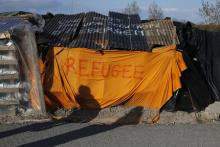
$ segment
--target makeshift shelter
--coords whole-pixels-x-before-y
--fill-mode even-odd
[[[49,39],[48,43],[50,48],[47,54],[43,79],[43,83],[46,103],[49,109],[54,109],[62,107],[70,109],[75,108],[97,109],[121,105],[134,106],[141,106],[158,114],[161,108],[172,96],[175,91],[181,88],[180,73],[187,68],[183,59],[181,52],[177,52],[175,44],[153,49],[149,48],[142,24],[138,15],[129,15],[112,12],[109,12],[109,16],[105,16],[94,12],[90,12],[85,14],[67,15],[55,15],[45,27],[44,32]]]
[[[46,43],[49,47],[44,65],[43,84],[45,95],[45,99],[48,109],[55,109],[63,107],[69,109],[74,108],[97,109],[121,105],[132,106],[140,106],[150,110],[158,114],[161,108],[170,100],[174,97],[180,102],[187,97],[191,103],[190,105],[198,110],[202,110],[207,106],[214,101],[211,85],[207,85],[207,81],[190,54],[183,45],[183,39],[178,37],[181,31],[178,26],[176,27],[171,20],[167,20],[149,21],[142,24],[138,15],[130,15],[113,12],[109,12],[108,16],[102,15],[95,12],[89,12],[72,15],[55,15],[44,28],[44,34],[49,39]]]
[[[40,77],[39,68],[37,62],[37,49],[36,45],[34,32],[32,30],[32,25],[29,23],[17,18],[11,18],[5,17],[0,19],[0,111],[4,116],[9,115],[15,115],[15,113],[21,110],[34,109],[41,113],[46,113],[45,104],[43,99],[43,95],[42,86],[40,81]]]

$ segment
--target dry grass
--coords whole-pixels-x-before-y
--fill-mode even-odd
[[[193,28],[197,28],[202,30],[213,31],[218,31],[216,32],[220,31],[220,25],[214,24],[206,24],[204,25],[193,25]]]

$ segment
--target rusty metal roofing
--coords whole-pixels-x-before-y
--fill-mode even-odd
[[[0,16],[0,33],[3,33],[9,31],[14,28],[20,25],[24,24],[24,21],[20,19],[16,18],[1,18]]]
[[[145,35],[144,36],[144,31],[141,25],[141,21],[139,15],[133,15],[123,14],[115,12],[109,12],[108,25],[107,31],[108,43],[109,49],[113,49],[132,50],[149,50]]]
[[[157,21],[152,21],[144,23],[143,23],[146,39],[149,45],[164,45],[179,44],[179,40],[177,36],[176,29],[176,28],[171,20],[155,20]]]
[[[55,15],[49,23],[45,25],[44,32],[45,36],[50,40],[50,45],[59,46],[68,47],[70,42],[73,40],[77,32],[77,30],[83,18],[84,14],[85,13],[81,13],[79,14],[71,15],[67,15],[59,14]]]
[[[108,17],[104,15],[94,12],[88,12],[84,17],[83,22],[78,35],[75,39],[71,42],[70,47],[80,47],[87,48],[102,49],[106,48],[105,37],[106,33],[107,21]]]

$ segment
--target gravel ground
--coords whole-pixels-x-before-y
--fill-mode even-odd
[[[0,147],[12,147],[17,146],[28,147],[59,146],[94,147],[162,147],[215,147],[220,146],[220,123],[210,124],[187,124],[165,125],[149,125],[145,124],[127,125],[105,125],[101,124],[81,123],[83,124],[75,123],[66,123],[59,121],[61,122],[49,122],[29,124],[4,124],[0,126]]]
[[[150,123],[152,123],[153,118],[160,118],[155,122],[158,124],[190,124],[207,123],[211,123],[220,120],[220,102],[216,102],[208,106],[204,111],[198,112],[192,112],[190,113],[181,111],[171,112],[162,111],[161,114],[157,111],[148,110],[141,107],[125,107],[121,106],[109,108],[107,108],[100,110],[80,110],[74,109],[70,110],[60,109],[56,111],[53,115],[49,114],[45,116],[39,115],[34,112],[29,112],[23,115],[0,117],[0,124],[16,123],[33,122],[39,122],[47,120],[56,119],[61,119],[65,118],[69,120],[67,121],[78,123],[83,123],[87,122],[96,123],[111,124],[116,122],[119,124]]]

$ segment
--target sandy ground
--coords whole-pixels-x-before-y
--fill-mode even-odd
[[[39,115],[34,112],[29,112],[22,115],[17,116],[0,118],[0,124],[14,123],[37,122],[42,122],[55,119],[65,119],[65,121],[70,122],[81,123],[88,122],[92,123],[110,124],[114,123],[121,124],[138,124],[136,123],[145,124],[150,124],[154,123],[159,124],[192,124],[211,123],[220,121],[220,102],[215,102],[217,103],[212,104],[203,111],[201,112],[194,112],[190,113],[181,111],[173,112],[168,112],[164,111],[159,114],[157,111],[149,111],[144,109],[140,107],[118,107],[108,108],[100,110],[74,110],[68,111],[60,109],[53,116],[51,115],[43,116]],[[158,120],[153,123],[153,118],[158,118]]]

